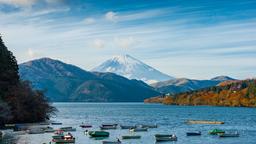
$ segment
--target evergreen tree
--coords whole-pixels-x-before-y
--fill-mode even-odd
[[[17,62],[15,58],[12,53],[13,52],[10,52],[4,44],[3,40],[2,39],[0,34],[0,98],[3,98],[4,94],[7,92],[9,87],[12,86],[17,85],[19,82],[18,67]]]
[[[0,35],[0,127],[7,123],[16,123],[18,122],[23,123],[43,121],[49,118],[50,116],[56,109],[49,104],[43,92],[37,90],[33,90],[29,82],[21,81],[19,77],[18,69],[18,65],[16,60],[12,53],[8,50]]]

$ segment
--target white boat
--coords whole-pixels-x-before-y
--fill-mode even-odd
[[[162,134],[157,134],[155,135],[156,141],[157,142],[170,141],[177,141],[177,139],[176,135],[172,134],[173,135],[166,134],[168,135]]]
[[[146,128],[133,128],[131,129],[130,130],[130,131],[135,132],[144,132],[149,130]]]

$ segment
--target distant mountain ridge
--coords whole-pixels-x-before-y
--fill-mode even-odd
[[[152,88],[146,84],[140,81],[134,80],[130,80],[112,73],[97,73],[86,71],[80,68],[73,65],[67,64],[58,60],[54,60],[49,58],[40,58],[42,59],[33,60],[19,65],[19,72],[22,79],[31,81],[33,86],[38,89],[47,90],[46,94],[51,101],[68,101],[101,102],[141,102],[147,97],[158,95],[159,93]]]
[[[103,72],[109,72],[117,74],[125,77],[129,79],[134,79],[141,80],[147,83],[151,83],[173,79],[174,78],[170,76],[161,72],[133,57],[129,55],[118,55],[120,56],[116,56],[104,62],[100,65],[92,69],[92,71]]]
[[[155,83],[150,85],[153,87],[158,91],[162,93],[166,93],[175,94],[183,92],[191,91],[200,89],[208,87],[215,86],[224,81],[234,80],[236,80],[227,76],[219,76],[208,80],[199,80],[183,78],[179,78],[166,81]]]

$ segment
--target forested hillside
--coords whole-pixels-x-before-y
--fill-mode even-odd
[[[167,95],[155,97],[154,98],[146,99],[145,102],[150,103],[161,103],[165,104],[182,105],[204,105],[225,106],[235,106],[252,107],[256,107],[256,80],[254,79],[248,79],[250,80],[235,81],[231,83],[223,83],[219,86],[216,86],[199,90],[182,93],[174,95],[166,96]]]

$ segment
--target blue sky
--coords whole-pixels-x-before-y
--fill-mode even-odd
[[[241,79],[255,77],[256,73],[256,0],[250,0],[165,0],[161,1],[151,0],[140,1],[136,0],[74,0],[0,0],[0,32],[8,48],[13,51],[19,63],[42,57],[48,57],[58,59],[68,63],[74,64],[83,68],[89,70],[115,55],[124,54],[128,54],[146,63],[167,74],[177,77],[185,77],[199,79],[208,79],[218,75],[227,75]]]

